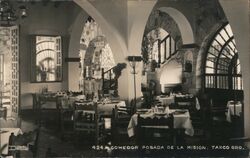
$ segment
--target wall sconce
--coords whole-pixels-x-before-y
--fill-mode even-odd
[[[185,61],[184,69],[184,73],[185,72],[191,73],[192,71],[192,62],[190,61]]]
[[[140,56],[128,56],[127,59],[129,62],[129,63],[132,68],[132,73],[134,76],[134,103],[133,101],[134,105],[134,108],[136,108],[136,75],[137,73],[135,69],[136,69],[137,62],[138,63],[142,61],[142,57]]]
[[[20,14],[21,18],[26,18],[27,16],[27,8],[25,6],[21,6],[19,7],[20,11]]]
[[[128,60],[130,65],[132,68],[133,69],[132,74],[137,74],[135,70],[135,69],[137,62],[138,62],[142,61],[142,57],[140,56],[128,56],[127,59]]]

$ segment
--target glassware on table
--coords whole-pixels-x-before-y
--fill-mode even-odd
[[[159,106],[161,107],[158,107],[158,112],[163,113],[165,112],[163,111],[165,111],[163,106]]]
[[[170,113],[169,106],[166,106],[164,112],[168,114]]]

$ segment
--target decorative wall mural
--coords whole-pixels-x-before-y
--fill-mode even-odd
[[[10,118],[17,117],[18,113],[19,103],[19,34],[17,25],[12,27],[0,27],[0,54],[1,58],[0,63],[1,67],[0,72],[1,76],[0,85],[0,107],[3,107],[7,109],[7,119]]]
[[[80,65],[81,69],[79,81],[79,86],[81,90],[87,90],[86,94],[87,93],[95,93],[102,88],[101,83],[102,74],[102,70],[105,72],[115,66],[115,63],[112,51],[109,45],[105,36],[102,32],[100,26],[90,17],[89,17],[84,26],[80,42],[80,53],[79,51],[80,59]],[[97,88],[91,88],[88,83],[87,85],[88,80],[94,80],[95,85],[98,85]],[[115,75],[112,71],[111,75],[110,73],[105,74],[104,78],[110,78],[110,74],[112,79],[113,77],[114,79]]]

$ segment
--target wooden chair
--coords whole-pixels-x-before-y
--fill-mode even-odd
[[[178,109],[189,109],[190,113],[193,112],[197,111],[196,110],[195,105],[195,97],[177,97],[176,95],[175,100],[175,104],[177,105]]]
[[[132,115],[136,112],[138,101],[138,99],[134,100],[136,99],[132,99],[128,107],[127,105],[126,108],[129,114]]]
[[[61,105],[60,106],[60,126],[61,138],[64,139],[66,137],[71,137],[74,132],[74,127],[73,129],[74,124],[73,117],[74,113],[74,109],[73,106],[70,101],[68,97],[61,97],[60,100]]]
[[[36,111],[39,105],[39,94],[35,93],[32,93],[33,105],[33,110]]]
[[[60,126],[61,138],[63,139],[68,136],[68,137],[72,136],[72,135],[74,132],[74,123],[73,119],[74,111],[73,109],[61,109],[60,114]]]
[[[58,129],[60,125],[60,97],[54,96],[47,96],[41,95],[39,96],[38,107],[38,121],[40,125],[45,124],[46,126],[51,124],[52,123],[54,127],[55,124],[58,125]]]
[[[30,132],[24,133],[20,135],[14,136],[16,135],[11,135],[9,139],[9,148],[12,148],[14,146],[24,146],[28,147],[28,151],[13,150],[9,150],[9,154],[13,156],[14,157],[31,157],[30,153],[32,153],[32,157],[35,158],[37,157],[38,144],[39,134],[39,129],[37,129],[35,130]]]
[[[116,105],[112,112],[111,123],[111,141],[112,145],[118,145],[125,144],[127,145],[129,140],[128,133],[127,134],[127,129],[129,122],[131,118],[131,116],[127,110],[122,108],[118,108],[117,105]]]
[[[32,106],[34,113],[35,117],[36,116],[35,120],[36,118],[36,123],[39,123],[40,121],[40,117],[39,119],[40,113],[40,108],[39,110],[40,104],[39,100],[40,94],[36,93],[34,93],[32,94],[33,108]]]
[[[106,135],[105,132],[105,124],[103,114],[102,112],[98,111],[97,107],[97,103],[75,103],[74,106],[74,130],[78,137],[82,136],[86,138],[84,139],[89,141],[83,142],[89,144],[90,144],[94,141],[96,145],[104,142],[105,140]]]
[[[227,123],[225,112],[226,114],[227,109],[226,105],[216,105],[214,104],[212,99],[211,98],[209,103],[210,105],[210,121],[209,119],[210,125],[210,130],[211,134],[212,142],[219,143],[224,143],[230,136],[230,125],[228,121]]]
[[[147,144],[148,145],[156,145],[156,144],[160,145],[171,144],[171,145],[175,144],[175,132],[173,126],[173,115],[168,115],[170,116],[166,118],[164,117],[156,118],[158,117],[150,118],[145,118],[138,115],[138,122],[136,135],[138,144],[141,145]]]

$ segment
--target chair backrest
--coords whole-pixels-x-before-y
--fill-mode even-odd
[[[127,132],[127,128],[130,120],[131,119],[131,115],[130,114],[127,110],[127,109],[122,108],[118,108],[116,104],[115,108],[113,108],[111,120],[111,144],[114,145],[120,145],[121,143],[125,143],[129,140]]]
[[[122,115],[127,115],[131,116],[131,109],[126,107],[118,107],[116,104],[115,106],[112,110],[112,116],[115,118],[117,118],[121,116]]]
[[[101,113],[102,112],[98,111],[97,103],[91,102],[75,102],[74,105],[75,112],[75,116],[77,120],[81,120],[81,122],[91,122],[100,121],[100,117]]]
[[[145,118],[138,115],[138,122],[136,136],[137,143],[140,145],[149,144],[170,144],[174,143],[174,136],[173,119],[173,115],[168,116],[170,117],[164,118],[166,117],[156,118],[158,117],[151,118],[149,117]]]
[[[113,124],[110,126],[114,126],[112,127],[111,127],[112,129],[115,126],[118,126],[123,125],[128,126],[128,124],[131,118],[131,116],[129,112],[130,111],[126,111],[128,110],[123,108],[118,108],[116,104],[114,109],[113,107],[111,122]]]
[[[92,102],[88,101],[80,102],[75,101],[77,102],[74,102],[74,108],[77,110],[89,110],[92,111],[90,110],[94,111],[97,110],[97,103]]]
[[[33,101],[33,109],[36,109],[38,107],[39,103],[39,95],[37,93],[33,93],[32,95]]]
[[[73,96],[82,95],[84,93],[81,91],[73,91],[71,92]]]
[[[74,107],[74,130],[77,131],[84,131],[88,133],[95,133],[95,143],[98,144],[104,139],[105,135],[105,128],[104,121],[103,112],[99,111],[98,108],[98,104],[96,103],[84,102],[86,103],[79,103],[75,102]]]
[[[218,115],[225,116],[225,113],[227,109],[227,106],[225,105],[215,105],[213,101],[213,99],[211,99],[209,100],[210,108],[211,115]]]
[[[60,101],[60,97],[54,96],[39,95],[38,98],[39,109],[40,108],[42,108],[44,104],[51,104],[51,106],[54,106],[55,103],[57,109],[59,109],[61,104]]]
[[[195,97],[177,97],[176,95],[175,99],[175,103],[178,107],[179,108],[190,109],[194,109],[195,107]]]
[[[137,106],[137,101],[134,99],[132,99],[129,105],[128,107],[127,105],[127,109],[130,110],[130,114],[132,115],[136,112]]]
[[[38,146],[39,133],[39,129],[34,129],[36,130],[32,131],[15,136],[14,134],[11,135],[9,140],[9,144],[10,146],[12,145],[27,146],[32,153],[33,153],[33,157],[36,157]],[[12,152],[12,154],[16,154],[21,151],[14,151],[16,152]]]
[[[161,118],[156,117],[152,118],[148,117],[144,118],[146,117],[141,117],[139,113],[138,116],[138,127],[140,128],[146,126],[166,126],[170,129],[173,129],[173,115],[169,115],[168,117],[159,117]]]

